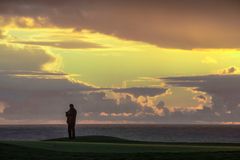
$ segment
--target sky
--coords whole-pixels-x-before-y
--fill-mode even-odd
[[[0,7],[0,124],[60,124],[65,123],[65,113],[70,103],[74,104],[78,112],[77,121],[84,124],[95,123],[111,124],[116,123],[171,124],[240,124],[240,30],[240,1],[234,0],[97,0],[1,0]]]

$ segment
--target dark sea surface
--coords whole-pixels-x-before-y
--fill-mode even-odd
[[[105,125],[76,125],[76,132],[77,136],[92,135],[99,135],[112,136],[134,140],[148,141],[169,142],[211,142],[236,143],[240,143],[240,125],[123,125],[114,125],[109,124]],[[67,132],[66,125],[0,125],[0,140],[41,140],[62,137],[67,137]]]

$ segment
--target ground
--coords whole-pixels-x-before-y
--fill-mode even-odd
[[[3,160],[67,160],[65,159],[73,160],[77,159],[96,160],[100,159],[109,160],[130,160],[134,159],[139,160],[157,159],[166,160],[232,160],[240,160],[240,144],[228,144],[198,143],[157,143],[133,141],[126,140],[112,137],[98,136],[88,136],[86,137],[79,137],[75,140],[69,140],[65,138],[56,139],[44,141],[0,141],[0,159]]]

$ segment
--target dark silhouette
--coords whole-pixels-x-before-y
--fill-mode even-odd
[[[69,139],[74,139],[75,137],[75,131],[76,117],[77,113],[76,109],[75,109],[73,104],[70,104],[69,106],[70,108],[66,113],[68,127],[68,131]]]

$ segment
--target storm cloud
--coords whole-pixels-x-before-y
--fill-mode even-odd
[[[80,49],[97,48],[103,48],[103,46],[100,46],[100,45],[88,42],[80,41],[49,41],[51,42],[43,41],[31,41],[33,42],[29,41],[14,41],[10,43],[16,43],[28,45],[45,46],[49,46],[58,48],[71,49]]]
[[[183,49],[204,48],[239,48],[240,34],[239,30],[240,24],[239,18],[240,12],[240,2],[237,0],[184,0],[180,1],[176,0],[153,0],[149,1],[141,0],[120,1],[116,0],[72,0],[68,1],[58,0],[45,1],[37,0],[32,1],[30,0],[19,1],[15,0],[2,0],[0,6],[0,15],[7,20],[3,24],[8,23],[7,17],[31,17],[36,19],[36,26],[44,27],[44,24],[39,17],[46,18],[51,25],[60,27],[75,28],[76,31],[86,29],[106,34],[114,35],[121,38],[126,39],[145,42],[166,48],[179,48]]]

